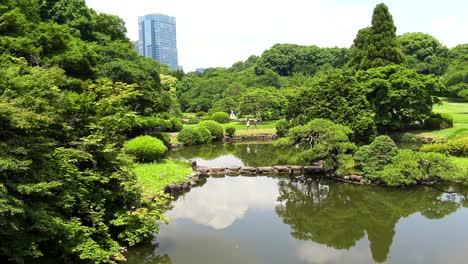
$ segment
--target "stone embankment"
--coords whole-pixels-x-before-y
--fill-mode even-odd
[[[178,184],[174,183],[167,185],[164,189],[165,193],[175,194],[186,191],[195,186],[208,177],[237,176],[242,175],[246,176],[267,175],[288,175],[294,180],[301,179],[309,176],[318,175],[325,175],[335,179],[351,183],[364,184],[365,182],[362,176],[357,175],[339,176],[332,174],[326,174],[323,161],[319,161],[310,166],[286,165],[251,167],[246,166],[214,167],[198,166],[194,160],[192,166],[193,173],[188,178],[187,182]]]

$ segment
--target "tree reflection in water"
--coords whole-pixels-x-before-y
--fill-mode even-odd
[[[367,234],[373,258],[377,263],[386,261],[395,233],[395,226],[400,219],[418,212],[430,219],[438,219],[453,213],[461,206],[467,206],[467,192],[460,188],[453,191],[464,191],[464,195],[454,194],[446,194],[431,187],[418,187],[407,189],[384,188],[373,186],[358,186],[326,181],[318,179],[308,179],[304,183],[281,180],[279,184],[279,196],[278,201],[282,203],[275,208],[276,212],[292,229],[291,236],[301,240],[309,240],[338,249],[348,249],[352,247]]]

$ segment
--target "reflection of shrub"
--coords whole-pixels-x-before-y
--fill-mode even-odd
[[[211,115],[211,120],[215,121],[219,123],[229,123],[230,119],[228,114],[224,112],[216,112]]]
[[[187,123],[190,124],[197,124],[201,121],[199,119],[195,118],[190,118]]]
[[[201,137],[198,131],[195,130],[195,128],[189,127],[183,129],[178,133],[177,137],[178,141],[185,145],[194,145],[198,144],[201,140]]]
[[[280,119],[276,124],[276,134],[280,137],[282,137],[286,135],[288,130],[288,121],[284,119]]]
[[[452,139],[444,143],[436,143],[424,145],[421,149],[422,152],[436,152],[451,155],[464,157],[462,156],[468,156],[468,136],[464,136],[454,139]]]
[[[198,126],[194,129],[197,134],[198,134],[199,138],[198,139],[198,143],[204,144],[208,143],[212,141],[212,135],[210,131],[206,128],[204,127]]]
[[[435,113],[437,114],[432,114],[431,117],[426,120],[425,120],[424,124],[426,128],[431,129],[441,129],[446,128],[453,127],[453,118],[451,114],[445,113]]]
[[[210,120],[206,120],[208,121],[203,121],[198,124],[198,126],[201,126],[206,128],[210,131],[213,138],[213,140],[221,140],[224,136],[224,130],[222,126],[218,123],[214,121]]]
[[[181,119],[173,117],[174,118],[170,118],[171,126],[172,127],[171,130],[173,132],[178,132],[182,130],[183,128],[183,123]]]
[[[162,141],[156,138],[149,136],[141,136],[130,140],[126,142],[124,147],[127,153],[131,154],[135,156],[140,160],[145,161],[152,161],[160,159],[164,155],[167,150],[167,148]]]
[[[236,130],[234,125],[232,124],[228,124],[227,126],[226,124],[225,131],[227,136],[231,138],[233,138],[235,134],[235,132]]]

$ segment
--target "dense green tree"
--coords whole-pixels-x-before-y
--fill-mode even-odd
[[[448,94],[451,97],[459,97],[468,98],[468,44],[460,44],[450,50],[450,64],[448,68],[446,73],[442,77],[443,81],[447,88]]]
[[[437,39],[430,35],[418,32],[419,33],[406,33],[398,37],[398,39],[401,44],[403,51],[406,56],[406,65],[410,68],[415,69],[418,73],[425,74],[434,74],[439,76],[445,73],[448,65],[448,48],[442,45]]]
[[[384,67],[374,68],[367,71],[358,73],[357,80],[361,86],[367,93],[367,99],[373,106],[375,113],[374,119],[377,125],[381,130],[392,129],[403,129],[412,126],[417,126],[422,124],[424,120],[430,117],[433,105],[439,102],[438,96],[443,94],[443,87],[435,77],[431,76],[418,74],[415,70],[411,70],[401,66],[391,65]]]
[[[352,73],[340,70],[334,70],[318,77],[313,87],[305,89],[296,95],[289,104],[287,113],[289,117],[305,116],[307,121],[316,118],[323,118],[331,120],[331,121],[349,126],[355,133],[355,137],[365,140],[375,135],[376,131],[372,106],[368,101],[366,97],[366,91],[360,88]]]
[[[285,100],[278,92],[272,89],[252,89],[242,94],[239,100],[238,113],[241,115],[252,115],[258,118],[267,119],[278,118],[282,114],[281,110]]]
[[[361,29],[358,33],[353,45],[350,66],[359,69],[365,70],[371,68],[384,66],[392,64],[401,64],[405,59],[396,35],[396,28],[394,24],[392,15],[389,13],[388,8],[385,4],[381,3],[375,7],[372,17],[372,27]]]

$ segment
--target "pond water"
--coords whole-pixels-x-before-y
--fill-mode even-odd
[[[467,263],[468,255],[468,191],[460,186],[419,187],[402,189],[352,185],[321,178],[313,178],[300,182],[281,177],[238,177],[209,178],[202,186],[194,188],[174,201],[167,213],[171,223],[161,225],[160,233],[150,242],[140,247],[130,249],[128,255],[129,263],[260,263],[457,263]],[[199,153],[191,157],[180,149],[174,157],[190,159],[197,156],[204,162],[211,162],[225,155],[230,155],[231,159],[246,165],[265,165],[247,158],[249,153],[244,151],[238,152],[231,150],[224,152]],[[256,157],[265,162],[270,161],[274,163],[278,162],[262,155]],[[258,146],[257,153],[264,153],[258,149],[270,147]],[[441,191],[450,189],[450,193]]]
[[[168,158],[188,161],[189,160],[195,160],[199,166],[221,166],[225,167],[234,166],[267,166],[283,164],[287,164],[289,159],[293,157],[296,149],[275,147],[269,141],[253,141],[251,142],[243,142],[223,144],[224,143],[210,144],[199,146],[192,146],[176,149],[168,154]]]

